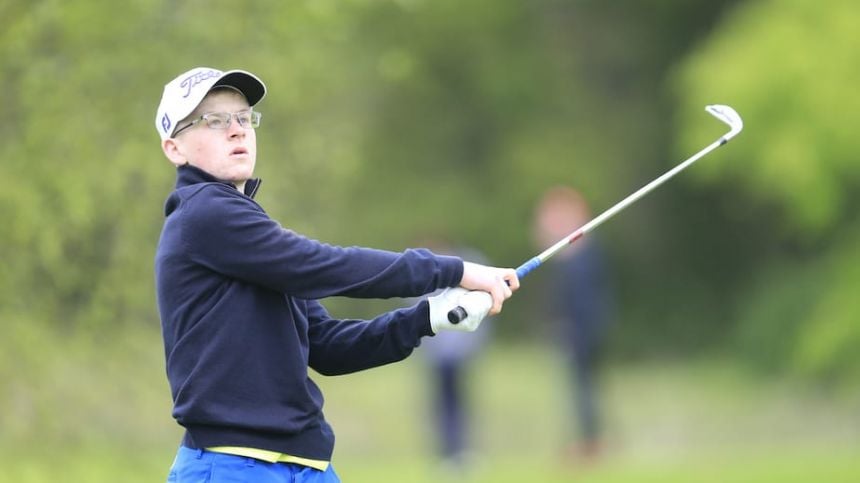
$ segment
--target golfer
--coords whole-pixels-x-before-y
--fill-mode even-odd
[[[155,120],[164,154],[177,170],[176,188],[166,200],[164,222],[155,257],[157,300],[162,325],[167,375],[172,394],[174,419],[186,430],[167,481],[339,482],[331,463],[335,437],[323,414],[323,395],[309,376],[309,367],[322,375],[346,374],[402,360],[419,345],[422,338],[446,330],[474,330],[486,315],[500,312],[503,302],[520,286],[515,271],[466,262],[456,257],[437,255],[426,249],[412,249],[399,253],[356,247],[332,246],[298,234],[272,220],[254,199],[261,181],[252,177],[256,161],[256,130],[262,115],[252,108],[267,94],[264,83],[250,72],[199,67],[183,73],[165,86]],[[407,309],[396,310],[369,320],[338,320],[329,315],[319,300],[332,295],[365,298],[415,297],[446,287],[450,288]],[[455,326],[447,321],[447,312],[457,306],[467,308],[470,317]]]

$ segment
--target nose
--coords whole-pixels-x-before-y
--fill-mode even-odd
[[[235,137],[244,137],[246,133],[246,129],[240,125],[236,118],[234,117],[229,121],[231,121],[228,127],[228,136],[232,138]]]

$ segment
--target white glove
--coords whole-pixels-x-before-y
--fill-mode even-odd
[[[441,330],[450,330],[472,332],[477,329],[492,307],[492,298],[489,293],[482,291],[469,291],[460,287],[447,289],[438,295],[428,298],[430,313],[430,320],[431,328],[436,335]],[[448,319],[448,312],[459,306],[466,310],[468,316],[457,324],[452,324]]]

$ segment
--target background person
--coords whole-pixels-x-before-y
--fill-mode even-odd
[[[474,332],[446,331],[425,340],[419,352],[426,361],[430,370],[430,385],[432,396],[432,423],[435,439],[436,453],[445,469],[454,476],[467,473],[470,465],[470,430],[473,420],[471,416],[468,379],[470,366],[485,347],[492,331],[492,324],[485,320]],[[482,263],[486,263],[486,257],[475,249],[456,247],[441,237],[432,237],[421,241],[420,245],[428,247],[436,253],[457,256]]]
[[[598,369],[605,336],[612,317],[612,298],[604,256],[594,235],[588,234],[576,241],[549,260],[547,268],[550,278],[549,305],[557,330],[555,340],[562,344],[561,349],[566,358],[574,392],[572,413],[577,424],[569,447],[571,455],[588,459],[596,458],[601,448],[601,428],[598,387]],[[546,191],[536,206],[534,231],[536,243],[543,249],[552,245],[591,219],[589,206],[579,192],[567,186],[556,186]]]

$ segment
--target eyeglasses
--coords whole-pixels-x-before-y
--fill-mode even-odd
[[[261,113],[250,110],[245,110],[234,113],[222,112],[207,113],[200,116],[186,125],[174,132],[173,138],[183,131],[205,120],[207,126],[212,129],[217,129],[221,130],[229,128],[234,117],[242,128],[246,129],[251,128],[255,129],[260,126]]]

